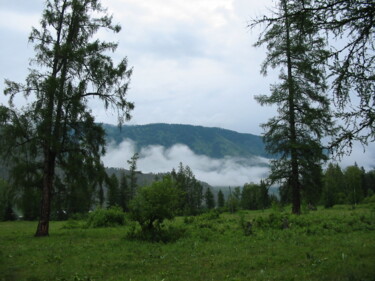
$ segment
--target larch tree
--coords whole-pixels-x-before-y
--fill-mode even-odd
[[[210,210],[211,209],[215,208],[215,201],[214,196],[211,190],[209,189],[211,188],[207,188],[205,193],[204,196],[205,201],[206,205],[206,208]]]
[[[330,147],[340,154],[351,151],[353,141],[358,141],[365,145],[375,141],[375,48],[374,40],[375,30],[375,2],[371,0],[356,1],[348,0],[314,0],[305,5],[300,5],[288,14],[297,15],[303,13],[311,13],[311,25],[315,29],[325,33],[329,39],[329,74],[331,81],[332,100],[335,106],[335,116],[341,121],[338,125],[339,129],[333,137]],[[278,14],[277,19],[285,18],[284,14]],[[300,1],[305,4],[308,1]]]
[[[132,159],[128,160],[127,161],[129,165],[129,173],[130,171],[129,178],[129,191],[128,195],[129,197],[128,202],[134,198],[135,196],[138,184],[137,183],[137,174],[141,173],[139,172],[141,171],[137,171],[137,160],[139,159],[139,155],[140,154],[136,153],[130,158]]]
[[[47,236],[49,232],[49,224],[51,212],[51,202],[54,189],[54,181],[57,176],[56,167],[64,171],[74,166],[80,171],[94,171],[103,172],[103,166],[100,158],[105,152],[105,133],[102,127],[94,122],[94,117],[88,105],[89,100],[93,99],[103,102],[106,109],[110,108],[117,112],[120,124],[129,118],[134,105],[126,99],[129,81],[132,71],[125,58],[115,64],[109,55],[117,49],[117,43],[101,41],[93,36],[102,28],[118,34],[121,27],[112,23],[112,18],[101,5],[100,0],[48,0],[42,15],[39,28],[33,28],[29,38],[30,42],[34,44],[35,54],[30,72],[24,84],[7,81],[4,94],[9,96],[9,107],[0,107],[0,120],[2,127],[1,149],[15,165],[22,156],[22,152],[26,150],[34,155],[33,159],[42,176],[40,216],[35,236]],[[13,100],[19,93],[30,97],[32,102],[20,109],[14,105]],[[70,169],[69,176],[75,177]]]
[[[223,208],[225,205],[225,200],[223,192],[222,193],[221,188],[218,193],[218,200],[217,198],[218,204],[218,208]]]
[[[265,28],[254,46],[267,45],[267,55],[262,67],[262,72],[265,76],[269,68],[280,68],[279,83],[271,86],[271,92],[270,96],[262,95],[256,98],[261,105],[277,105],[278,115],[272,118],[262,126],[265,131],[264,136],[265,145],[269,153],[274,155],[278,158],[271,161],[271,172],[269,177],[270,183],[279,182],[290,186],[292,197],[292,212],[300,215],[302,178],[308,178],[310,169],[326,159],[321,139],[330,133],[332,124],[329,102],[325,95],[327,89],[325,77],[325,65],[327,56],[325,39],[321,37],[317,29],[311,24],[312,14],[306,10],[301,11],[300,6],[308,6],[310,1],[296,1],[282,0],[278,2],[278,7],[272,16],[253,20],[249,27],[253,27],[264,24]]]
[[[333,96],[336,107],[336,117],[344,121],[340,125],[340,130],[334,137],[330,147],[337,149],[340,154],[351,149],[353,141],[359,141],[366,146],[370,142],[375,141],[375,46],[374,42],[375,28],[375,2],[371,0],[358,1],[344,0],[316,0],[312,6],[307,8],[312,12],[314,16],[312,24],[317,28],[326,32],[332,39],[330,42],[331,49],[330,54],[330,75],[333,80],[332,86]],[[304,10],[308,7],[302,7]]]

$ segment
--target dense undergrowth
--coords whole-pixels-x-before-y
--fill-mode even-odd
[[[273,210],[257,211],[241,211],[235,214],[221,213],[216,211],[193,217],[179,217],[162,225],[156,239],[141,236],[140,226],[125,219],[125,225],[114,227],[94,227],[85,221],[52,222],[50,238],[32,238],[36,222],[0,222],[0,280],[233,280],[374,280],[375,272],[375,204],[358,205],[354,210],[351,206],[337,206],[331,209],[320,209],[297,216]]]

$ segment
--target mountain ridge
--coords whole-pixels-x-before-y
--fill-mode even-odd
[[[205,155],[214,158],[223,158],[228,156],[233,157],[244,157],[244,158],[257,156],[261,157],[270,158],[271,156],[266,152],[263,141],[261,136],[245,133],[241,133],[231,130],[215,127],[209,127],[181,124],[156,123],[143,125],[125,125],[121,127],[103,123],[102,125],[106,132],[107,136],[107,141],[112,143],[119,144],[126,139],[130,139],[135,142],[137,152],[146,146],[158,145],[169,148],[177,144],[182,144],[187,146],[195,153],[199,155]]]

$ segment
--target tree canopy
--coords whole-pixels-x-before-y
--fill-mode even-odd
[[[28,160],[36,170],[40,171],[42,183],[41,187],[42,193],[41,213],[36,236],[48,235],[52,196],[54,192],[54,182],[57,177],[61,177],[63,182],[74,177],[74,181],[85,182],[88,178],[91,186],[104,179],[104,169],[99,157],[105,153],[104,129],[96,123],[88,104],[90,98],[102,101],[106,109],[111,108],[117,112],[120,124],[129,118],[134,105],[126,99],[129,81],[132,71],[124,57],[116,66],[109,55],[117,49],[116,43],[102,41],[94,36],[101,28],[118,33],[122,27],[112,24],[112,17],[108,15],[99,0],[48,0],[42,15],[39,28],[33,28],[28,41],[34,45],[35,54],[25,84],[18,83],[6,80],[6,88],[4,92],[9,98],[9,107],[0,107],[0,118],[2,130],[1,149],[15,167],[26,159],[25,154],[29,155]],[[26,106],[20,109],[14,105],[13,100],[18,94],[23,94],[31,100]],[[56,174],[57,167],[64,172]]]

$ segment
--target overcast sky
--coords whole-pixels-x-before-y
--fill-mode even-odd
[[[261,134],[262,130],[259,125],[275,114],[275,110],[267,107],[261,107],[254,99],[255,94],[269,94],[269,85],[277,79],[276,74],[264,78],[259,72],[261,63],[265,57],[265,50],[252,47],[258,35],[259,30],[249,30],[246,25],[250,19],[264,14],[268,7],[272,7],[275,1],[271,0],[256,1],[249,0],[102,0],[103,4],[114,17],[114,22],[122,25],[122,31],[113,38],[107,33],[99,33],[102,38],[111,39],[119,43],[119,47],[114,57],[115,61],[126,56],[130,65],[134,67],[128,98],[135,103],[131,124],[143,124],[160,122],[188,124],[220,127],[246,133]],[[33,57],[33,49],[27,38],[33,26],[37,27],[44,4],[44,0],[0,0],[0,37],[2,41],[0,55],[0,91],[3,91],[5,78],[22,83],[27,73],[29,58]],[[93,103],[92,108],[98,122],[116,124],[116,116],[103,110],[102,106]],[[360,148],[355,159],[359,161],[365,157],[371,162],[375,154],[368,152],[365,156]],[[7,101],[1,93],[0,98],[1,104]]]
[[[119,43],[119,47],[113,58],[128,57],[129,63],[134,69],[128,98],[136,103],[131,124],[143,124],[159,122],[189,124],[221,127],[247,133],[261,134],[259,123],[266,121],[272,114],[268,108],[261,108],[254,99],[254,95],[268,92],[269,84],[266,78],[259,74],[260,65],[264,57],[264,51],[252,47],[258,32],[248,30],[247,25],[249,19],[263,13],[267,4],[272,6],[272,1],[232,0],[104,0],[103,4],[114,17],[114,22],[122,24],[122,31],[111,38]],[[33,55],[33,47],[26,41],[33,25],[37,28],[43,6],[44,0],[16,0],[8,1],[0,0],[0,33],[2,41],[0,73],[1,89],[5,78],[22,82],[27,73],[28,61]],[[97,122],[116,123],[116,116],[93,104]],[[100,34],[107,37],[111,34]]]

